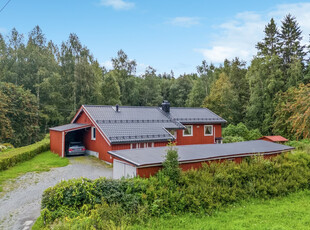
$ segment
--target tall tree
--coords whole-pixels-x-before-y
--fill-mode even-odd
[[[120,89],[118,84],[113,74],[109,73],[105,75],[104,78],[102,86],[102,91],[103,99],[102,103],[105,105],[113,105],[120,104]]]
[[[1,94],[6,95],[7,101],[9,104],[9,108],[6,109],[6,118],[10,119],[10,124],[12,129],[12,133],[6,138],[1,141],[12,143],[15,146],[27,145],[39,140],[42,136],[39,132],[39,120],[37,117],[39,116],[37,104],[35,96],[28,90],[24,90],[22,87],[13,85],[12,83],[0,83],[0,88]]]
[[[239,58],[236,58],[231,61],[225,60],[224,68],[223,69],[226,73],[228,75],[229,79],[233,86],[233,90],[235,91],[235,95],[237,96],[237,104],[238,110],[237,110],[234,118],[233,123],[236,124],[243,121],[246,115],[246,110],[249,100],[249,82],[246,76],[247,71],[245,62],[239,60]]]
[[[296,18],[289,14],[284,18],[282,22],[281,31],[279,36],[280,38],[280,51],[285,65],[287,65],[291,63],[294,57],[296,57],[302,61],[303,61],[306,54],[304,48],[305,50],[305,46],[301,44],[302,36],[302,32],[296,20]]]
[[[199,78],[199,79],[195,81],[192,89],[190,92],[190,93],[186,102],[186,105],[189,107],[201,107],[206,96],[206,89],[204,86],[203,82],[201,78]]]
[[[169,100],[172,106],[181,107],[182,107],[186,106],[186,102],[188,98],[188,96],[192,88],[194,80],[198,78],[196,75],[183,75],[178,78],[174,80],[170,88],[170,95]]]
[[[261,56],[267,56],[278,55],[279,53],[279,33],[275,22],[273,18],[271,18],[270,22],[266,25],[264,30],[265,36],[262,42],[258,42],[256,46],[256,47],[258,50],[258,55]]]
[[[237,94],[236,96],[234,89],[233,91],[233,86],[229,79],[229,78],[226,73],[224,73],[224,72],[220,74],[218,79],[214,84],[209,95],[205,98],[203,105],[203,107],[207,107],[208,108],[225,119],[229,122],[231,122],[235,119],[236,113],[238,109],[236,106],[237,104]]]
[[[275,122],[273,126],[275,132],[288,137],[295,138],[310,138],[310,84],[307,85],[301,84],[297,87],[290,87],[286,92],[277,94],[277,105],[275,111]]]
[[[267,56],[263,58],[254,58],[249,69],[247,73],[247,78],[249,79],[250,89],[250,98],[246,116],[247,122],[247,126],[252,129],[258,128],[265,135],[272,133],[272,129],[274,109],[274,98],[277,92],[283,89],[285,83],[284,74],[282,70],[282,59],[275,55],[273,56]]]
[[[160,78],[156,76],[156,70],[153,68],[149,66],[145,71],[144,75],[142,77],[144,80],[141,86],[140,94],[141,102],[142,105],[151,106],[157,106],[163,99],[162,95],[161,94],[160,82]]]

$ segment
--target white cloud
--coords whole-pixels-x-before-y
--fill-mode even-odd
[[[116,10],[127,10],[131,9],[136,5],[132,2],[130,2],[122,0],[101,0],[100,4],[104,6],[106,6],[114,8]]]
[[[217,33],[212,40],[209,47],[205,48],[199,48],[193,49],[197,52],[200,52],[206,60],[215,63],[223,63],[225,58],[230,59],[237,57],[249,62],[256,53],[257,51],[255,47],[256,43],[262,40],[264,33],[264,28],[273,16],[279,28],[285,15],[289,13],[296,17],[298,23],[303,31],[303,43],[309,42],[310,24],[310,3],[298,3],[296,4],[286,4],[278,5],[264,14],[255,12],[243,12],[239,13],[231,20],[215,26]]]
[[[176,17],[172,19],[167,22],[168,23],[175,26],[184,27],[190,27],[200,24],[200,18],[196,17]]]

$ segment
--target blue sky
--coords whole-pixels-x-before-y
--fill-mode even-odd
[[[310,25],[310,1],[282,1],[278,0],[244,1],[219,0],[213,1],[194,0],[190,1],[184,0],[69,0],[55,0],[51,1],[43,0],[12,0],[0,14],[0,32],[6,36],[14,26],[19,32],[26,34],[37,24],[41,27],[48,40],[52,40],[58,45],[67,39],[70,33],[76,33],[83,44],[89,48],[97,60],[108,68],[111,66],[110,59],[116,56],[118,49],[123,49],[128,55],[130,59],[134,59],[138,62],[137,74],[141,74],[149,64],[160,73],[174,71],[176,75],[194,72],[203,59],[216,64],[222,63],[225,58],[231,59],[236,56],[240,57],[249,63],[256,51],[255,44],[262,39],[264,27],[273,16],[278,24],[284,16],[289,13],[295,15],[304,33],[304,42],[309,41]],[[8,0],[0,0],[1,8]]]

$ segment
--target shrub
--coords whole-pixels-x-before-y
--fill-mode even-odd
[[[177,150],[174,146],[175,145],[170,144],[166,154],[165,159],[163,163],[163,167],[162,171],[163,175],[168,176],[172,181],[177,182],[179,181],[181,170],[179,167],[179,158]]]
[[[223,143],[227,143],[240,142],[245,141],[244,138],[243,138],[239,136],[225,136],[223,139]]]
[[[310,155],[303,153],[286,153],[274,158],[267,160],[260,156],[250,158],[239,164],[228,161],[221,163],[215,163],[206,164],[199,170],[191,170],[181,173],[177,184],[161,171],[155,176],[148,179],[139,178],[116,180],[110,180],[102,178],[96,180],[82,179],[64,181],[46,190],[43,195],[41,214],[47,224],[57,223],[57,227],[64,229],[68,228],[77,229],[82,226],[83,229],[107,229],[113,225],[120,226],[145,221],[151,216],[168,216],[186,212],[211,214],[219,208],[245,199],[256,198],[262,198],[266,199],[279,196],[283,196],[298,190],[310,188]]]
[[[0,171],[4,170],[17,164],[18,163],[28,160],[32,158],[36,155],[45,151],[49,150],[50,146],[50,143],[48,135],[46,138],[41,141],[31,145],[19,148],[12,149],[11,151],[8,151],[0,154]]]
[[[229,124],[225,129],[224,127],[223,132],[224,142],[227,143],[242,141],[255,140],[261,137],[262,136],[259,130],[258,129],[254,129],[250,130],[242,123],[240,123],[236,125]]]

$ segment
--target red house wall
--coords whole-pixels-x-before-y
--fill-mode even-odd
[[[177,130],[177,141],[176,139],[177,145],[181,145],[200,144],[214,144],[214,141],[216,137],[222,137],[222,135],[221,124],[214,124],[213,127],[213,135],[211,136],[204,136],[204,125],[206,124],[193,124],[193,136],[183,136],[183,130]]]
[[[206,161],[200,162],[184,163],[179,165],[180,168],[184,171],[186,171],[192,169],[197,169],[201,168],[203,163],[211,164],[209,163],[212,162],[216,162],[221,163],[227,160],[231,160],[238,164],[242,162],[243,158],[244,157],[237,157],[233,158],[225,159]],[[137,175],[140,175],[138,176],[148,178],[152,175],[155,175],[162,167],[163,166],[152,166],[154,167],[137,168]],[[265,160],[266,159],[269,159],[278,155],[280,154],[272,154],[270,155],[264,155]]]
[[[50,131],[50,150],[55,153],[57,153],[61,158],[62,156],[62,132],[51,130]]]
[[[94,151],[99,153],[99,159],[112,163],[112,158],[107,152],[111,150],[112,150],[112,148],[102,136],[99,132],[97,128],[96,129],[96,140],[91,140],[91,129],[87,129],[85,133],[83,138],[83,142],[87,150],[89,150]],[[90,124],[94,127],[94,126],[91,121],[83,111],[77,119],[76,119],[75,123]]]

